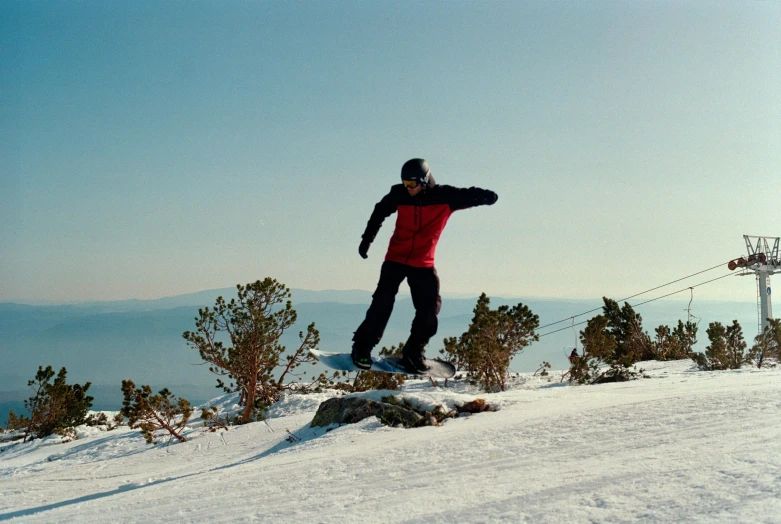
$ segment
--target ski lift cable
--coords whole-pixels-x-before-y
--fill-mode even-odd
[[[729,273],[721,276],[701,283],[694,286],[689,287],[652,299],[634,305],[633,307],[641,306],[642,305],[658,300],[668,297],[674,294],[680,293],[693,288],[724,278],[728,277],[733,275],[733,273]]]
[[[723,266],[730,261],[728,261],[709,268],[669,282],[619,300],[616,302],[624,302],[630,299],[662,288],[689,278],[712,270]],[[543,329],[566,321],[573,320],[576,318],[602,309],[602,307],[598,307],[585,312],[581,313],[538,327],[538,329]]]
[[[636,307],[680,293],[733,275],[735,273],[729,273],[719,277],[688,287],[642,302],[634,305],[631,307]],[[583,321],[579,323],[552,331],[539,335],[540,338],[552,334],[585,324],[589,321]],[[574,317],[569,317],[563,320],[575,319]],[[598,308],[591,311],[591,312],[603,309],[602,308]],[[548,324],[549,326],[554,324]]]

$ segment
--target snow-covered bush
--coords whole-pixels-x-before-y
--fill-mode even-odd
[[[108,415],[104,412],[98,412],[96,413],[90,413],[85,420],[85,424],[90,427],[95,427],[104,428],[107,432],[115,429],[124,422],[124,417],[121,412],[116,413],[110,420]]]

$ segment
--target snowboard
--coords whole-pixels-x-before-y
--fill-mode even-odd
[[[429,369],[426,373],[410,373],[400,367],[401,358],[397,357],[391,357],[379,358],[372,357],[373,362],[371,367],[368,371],[373,371],[387,373],[393,373],[416,376],[422,376],[445,379],[454,377],[456,369],[453,364],[437,359],[430,360],[426,358],[425,362]],[[333,369],[348,371],[367,371],[354,365],[350,353],[331,353],[313,349],[309,349],[310,353],[316,357],[323,364]]]

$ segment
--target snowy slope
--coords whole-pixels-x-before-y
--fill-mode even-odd
[[[446,421],[442,427],[395,429],[382,426],[374,419],[328,431],[307,428],[319,403],[329,395],[289,397],[273,409],[269,421],[238,427],[220,435],[192,428],[185,444],[152,447],[128,429],[95,433],[64,445],[47,441],[3,446],[0,456],[0,521],[37,522],[231,522],[249,520],[265,522],[681,522],[781,522],[781,369],[722,372],[697,372],[689,361],[642,364],[652,379],[597,386],[567,386],[522,374],[510,391],[488,396],[468,387],[433,388],[420,381],[407,386],[405,395],[421,403],[450,405],[482,396],[501,410]],[[287,429],[302,439],[290,444]]]

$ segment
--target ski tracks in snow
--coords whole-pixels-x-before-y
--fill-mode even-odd
[[[306,411],[280,406],[278,419],[231,429],[221,440],[213,434],[194,432],[190,441],[165,448],[147,446],[135,435],[117,433],[91,441],[28,450],[0,457],[0,520],[97,522],[112,521],[166,521],[395,522],[656,522],[687,521],[718,522],[779,522],[781,501],[781,372],[774,370],[710,373],[692,372],[690,363],[658,363],[651,370],[652,379],[590,387],[537,387],[481,396],[503,409],[446,421],[443,426],[407,430],[383,427],[375,418],[331,430],[308,428],[316,403],[297,401]],[[453,392],[415,387],[407,395],[429,404],[438,397],[453,398]],[[287,429],[303,439],[298,443],[286,442]]]

